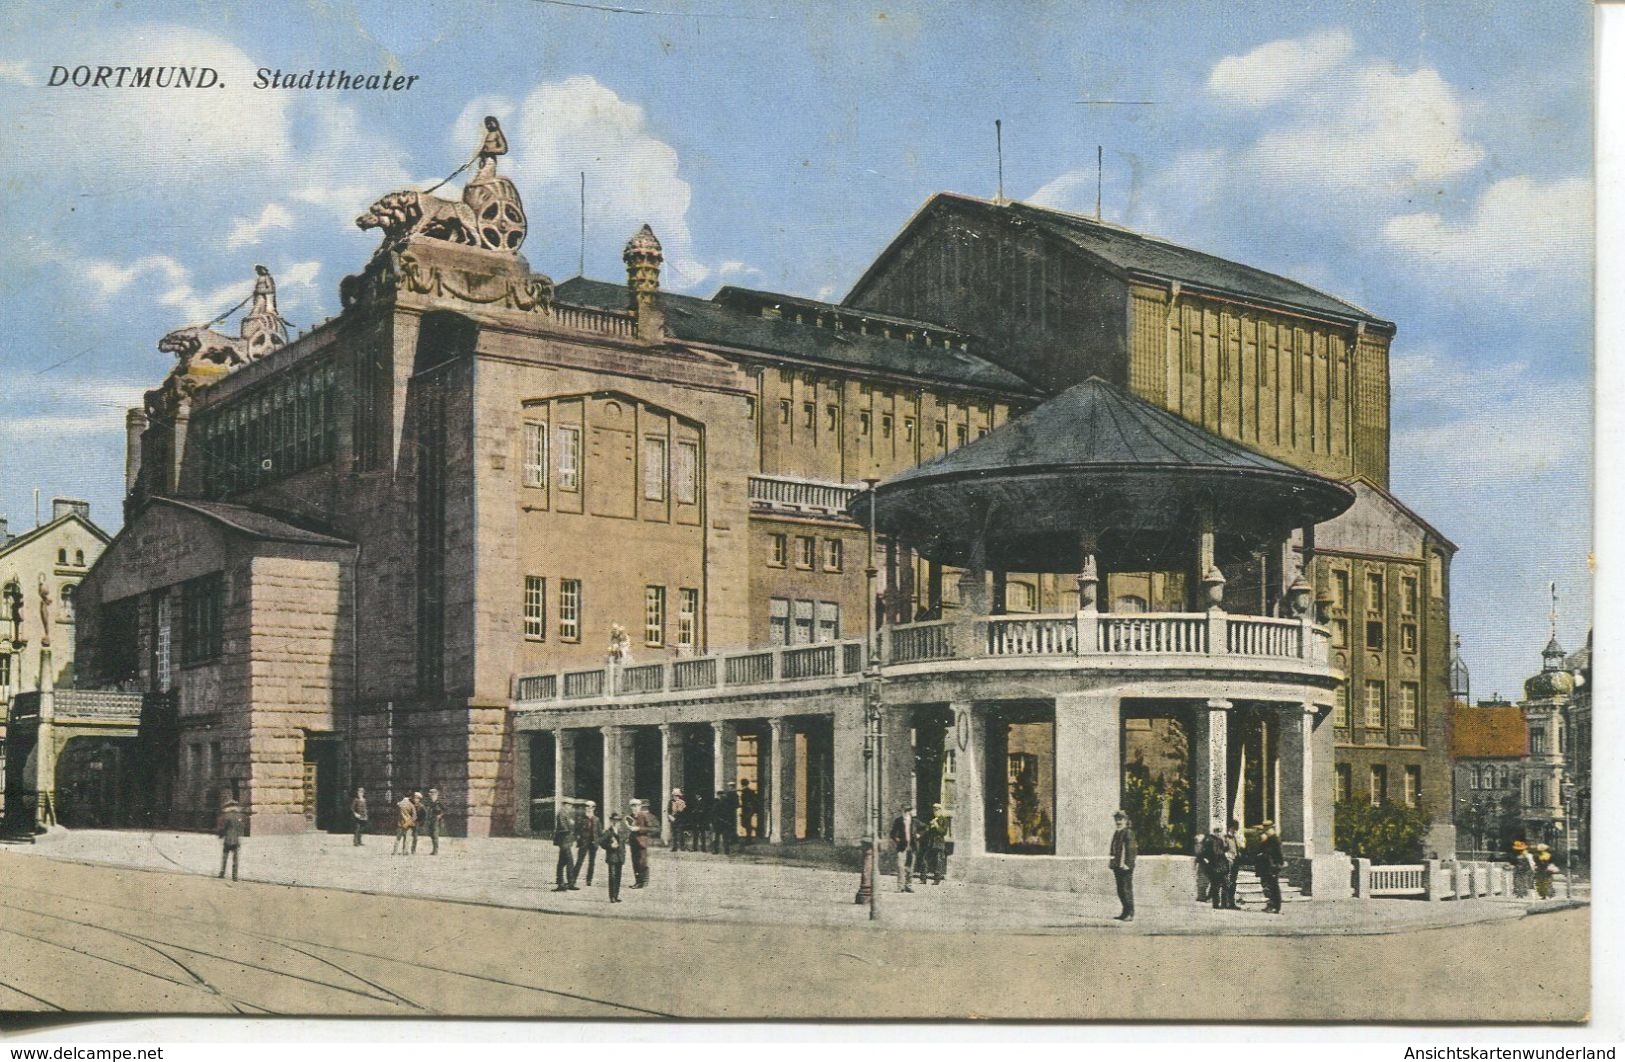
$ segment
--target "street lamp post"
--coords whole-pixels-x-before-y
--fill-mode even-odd
[[[1572,834],[1575,791],[1575,785],[1571,782],[1566,780],[1562,783],[1561,792],[1564,814],[1564,854],[1565,876],[1565,898],[1573,899],[1573,882],[1574,876]]]
[[[878,840],[880,833],[883,773],[882,682],[879,632],[875,606],[878,572],[875,560],[876,546],[876,478],[865,478],[869,496],[866,576],[867,654],[864,677],[865,758],[865,823],[860,884],[854,903],[868,903],[870,920],[878,919]]]

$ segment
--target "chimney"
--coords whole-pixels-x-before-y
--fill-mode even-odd
[[[635,317],[637,338],[646,342],[656,342],[665,336],[664,316],[658,302],[659,278],[663,257],[662,247],[651,228],[646,224],[626,242],[622,260],[626,263],[631,304]]]
[[[126,495],[134,494],[139,483],[142,452],[142,437],[148,426],[148,419],[144,409],[138,407],[128,409],[126,419]]]
[[[8,520],[6,516],[0,514],[0,547],[7,545],[11,539],[8,528]]]
[[[88,501],[62,497],[53,497],[52,502],[52,517],[53,521],[61,518],[71,513],[76,513],[85,519],[89,520],[90,508]]]

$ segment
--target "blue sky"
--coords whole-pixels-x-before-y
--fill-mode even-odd
[[[122,493],[123,411],[168,371],[157,337],[216,315],[246,293],[256,261],[278,275],[285,315],[302,328],[338,312],[337,282],[362,265],[377,242],[352,221],[381,192],[440,179],[469,156],[481,114],[501,114],[533,229],[524,254],[558,280],[577,271],[577,173],[588,172],[588,274],[619,279],[621,243],[646,220],[668,247],[668,285],[703,295],[728,282],[836,299],[932,192],[994,193],[993,119],[1003,119],[1007,195],[1092,212],[1096,144],[1105,146],[1104,212],[1108,219],[1311,282],[1395,321],[1393,485],[1398,494],[1460,545],[1453,608],[1480,694],[1515,692],[1546,639],[1547,582],[1559,583],[1564,645],[1583,641],[1589,615],[1591,376],[1591,7],[1581,2],[1227,4],[1119,2],[961,4],[615,1],[641,15],[538,0],[446,4],[312,0],[303,3],[6,5],[0,12],[0,179],[11,246],[0,264],[0,506],[15,530],[32,524],[31,491],[88,496],[102,525],[116,527]],[[79,63],[216,65],[226,88],[174,93],[47,88],[51,66]],[[420,77],[409,93],[256,92],[249,83],[257,67],[403,71]]]

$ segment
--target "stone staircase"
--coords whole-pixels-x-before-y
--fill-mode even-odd
[[[1238,905],[1246,909],[1260,910],[1265,906],[1266,900],[1264,889],[1255,871],[1249,867],[1243,867],[1237,875],[1236,898]],[[1301,891],[1300,887],[1292,882],[1287,875],[1283,875],[1280,884],[1283,905],[1294,903],[1308,902],[1310,898]]]

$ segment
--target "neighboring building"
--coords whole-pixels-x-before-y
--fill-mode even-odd
[[[21,534],[7,535],[0,521],[0,587],[9,595],[13,590],[21,601],[20,634],[25,646],[15,645],[11,613],[0,609],[0,698],[39,687],[40,604],[39,587],[44,584],[51,597],[51,630],[47,633],[53,650],[54,682],[59,686],[72,685],[75,654],[76,594],[80,583],[108,543],[110,537],[90,520],[89,504],[72,498],[53,498],[51,520]]]
[[[1554,633],[1542,653],[1543,669],[1524,683],[1525,699],[1521,705],[1528,736],[1528,754],[1525,763],[1523,791],[1523,814],[1526,834],[1529,840],[1561,845],[1563,838],[1565,816],[1564,789],[1568,780],[1566,769],[1570,743],[1569,711],[1576,688],[1575,677],[1565,669],[1565,655]]]
[[[883,620],[882,789],[955,814],[956,865],[969,876],[1075,888],[1080,868],[1103,862],[1112,809],[1129,802],[1140,814],[1150,884],[1187,888],[1189,840],[1207,818],[1279,821],[1298,882],[1323,897],[1347,888],[1346,864],[1330,850],[1336,696],[1346,676],[1383,683],[1382,724],[1352,728],[1337,760],[1391,764],[1395,787],[1448,823],[1442,792],[1449,543],[1387,494],[1387,322],[1294,282],[1053,211],[944,196],[933,200],[840,306],[728,287],[708,301],[659,291],[662,250],[647,226],[626,244],[626,286],[576,279],[554,288],[516,253],[524,231],[411,229],[381,206],[363,217],[390,237],[359,276],[345,278],[341,316],[283,344],[273,304],[257,300],[237,340],[190,328],[164,338],[183,361],[130,417],[128,521],[81,592],[95,607],[79,628],[85,673],[145,689],[153,791],[174,822],[199,822],[227,792],[246,803],[256,830],[334,826],[345,790],[362,784],[382,799],[435,783],[447,794],[453,830],[529,833],[559,797],[593,796],[601,805],[755,783],[769,843],[854,845],[863,833],[866,628]],[[514,187],[483,168],[464,196],[523,218]],[[1336,644],[1314,614],[1317,589],[1328,619],[1358,621],[1359,645]],[[865,522],[872,507],[883,549],[871,555]]]
[[[1451,741],[1458,851],[1469,858],[1486,853],[1499,857],[1508,852],[1512,840],[1524,835],[1523,798],[1528,738],[1523,713],[1515,705],[1486,703],[1475,706],[1458,702],[1451,709]]]

